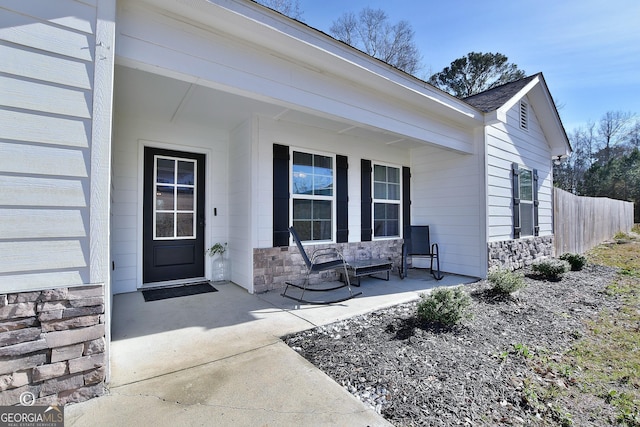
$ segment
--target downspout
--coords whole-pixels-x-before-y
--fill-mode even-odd
[[[482,265],[482,278],[486,278],[488,271],[488,252],[489,248],[488,243],[489,229],[488,206],[489,202],[488,185],[488,125],[483,125],[481,129],[476,130],[476,137],[482,140],[477,142],[477,146],[481,147],[482,153],[477,157],[483,161],[481,163],[482,179],[480,201],[481,210],[480,214],[482,219],[483,227],[481,227],[481,239],[483,243],[483,247],[481,251],[480,261]]]

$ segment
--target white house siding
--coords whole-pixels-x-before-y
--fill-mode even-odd
[[[108,215],[113,59],[115,0],[61,0],[53,2],[44,0],[5,0],[0,5],[0,167],[0,316],[4,338],[0,351],[0,377],[23,379],[0,386],[0,400],[8,405],[18,405],[22,391],[29,390],[37,396],[36,404],[65,404],[84,400],[103,394],[109,374],[109,320]]]
[[[12,0],[0,4],[0,170],[0,254],[0,288],[4,291],[22,291],[90,283],[90,200],[91,140],[95,44],[97,13],[96,3],[65,0],[57,2]]]
[[[519,102],[507,112],[507,122],[487,126],[486,132],[487,158],[488,208],[488,242],[513,239],[512,194],[511,166],[513,162],[530,169],[537,169],[539,177],[538,187],[540,236],[552,235],[552,189],[551,150],[540,127],[531,103],[529,103],[529,125],[528,130],[521,129],[519,122]]]
[[[477,143],[477,153],[468,155],[431,147],[427,147],[411,150],[411,172],[412,178],[411,195],[412,225],[430,225],[431,241],[439,244],[441,269],[448,272],[482,277],[486,272],[485,225],[483,179],[483,158],[481,144]]]
[[[227,147],[229,138],[228,133],[179,122],[171,122],[166,118],[146,118],[118,115],[116,102],[116,114],[114,118],[112,204],[112,259],[115,267],[112,273],[112,290],[114,294],[136,291],[142,284],[142,196],[143,146],[150,146],[206,154],[207,182],[206,192],[207,234],[205,245],[209,246],[215,242],[226,242],[228,238],[228,205],[227,194],[228,182]],[[205,273],[209,274],[209,263],[205,263]],[[215,207],[218,216],[212,215]]]

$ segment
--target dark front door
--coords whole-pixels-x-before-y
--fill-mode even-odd
[[[189,278],[204,277],[204,227],[205,223],[204,212],[205,187],[204,154],[197,154],[146,147],[144,153],[143,238],[143,282],[147,283]]]

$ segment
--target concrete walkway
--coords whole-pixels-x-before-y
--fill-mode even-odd
[[[409,278],[401,281],[394,275],[389,282],[368,278],[362,280],[361,296],[342,303],[326,306],[301,305],[275,291],[253,296],[234,284],[215,284],[217,292],[145,303],[140,292],[114,296],[111,353],[111,377],[109,395],[65,407],[65,426],[110,426],[117,425],[150,426],[264,426],[313,425],[384,426],[390,424],[281,341],[282,336],[416,299],[420,294],[438,286],[448,286],[472,282],[473,278],[450,275],[438,282],[424,272],[412,271]]]

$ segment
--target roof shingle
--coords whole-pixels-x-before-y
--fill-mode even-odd
[[[525,78],[499,86],[463,99],[467,103],[476,108],[486,113],[487,112],[495,111],[503,105],[539,74],[536,74]]]

